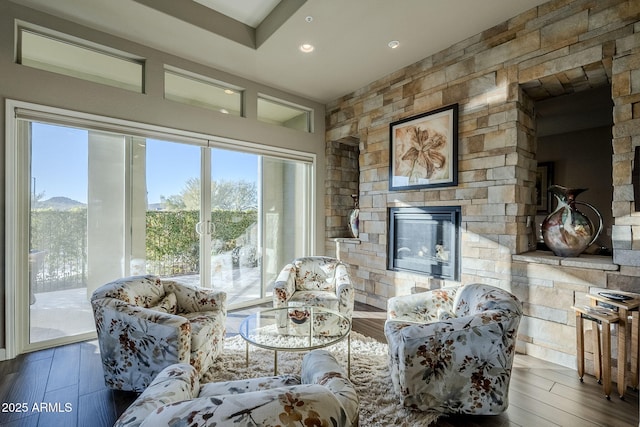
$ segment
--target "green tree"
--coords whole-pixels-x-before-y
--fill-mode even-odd
[[[257,210],[257,187],[255,182],[250,182],[242,180],[238,181],[227,181],[223,180],[219,182],[216,181],[212,182],[212,205],[213,209],[240,211]]]

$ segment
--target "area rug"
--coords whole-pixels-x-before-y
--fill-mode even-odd
[[[360,427],[387,427],[391,426],[410,427],[426,427],[434,424],[439,414],[410,411],[402,406],[393,391],[387,360],[387,345],[355,332],[351,332],[351,379],[357,391],[360,402]],[[273,375],[274,363],[274,352],[249,345],[249,366],[246,365],[245,341],[238,335],[225,340],[224,350],[214,365],[203,377],[203,382],[213,382]],[[304,353],[278,352],[278,374],[300,374],[301,364]],[[347,369],[347,340],[325,348]]]

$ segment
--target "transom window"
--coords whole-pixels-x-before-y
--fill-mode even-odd
[[[18,41],[18,63],[31,67],[137,92],[143,92],[143,61],[125,53],[116,51],[110,48],[96,45],[83,45],[69,37],[69,39],[65,39],[63,35],[59,37],[38,32],[20,27]]]

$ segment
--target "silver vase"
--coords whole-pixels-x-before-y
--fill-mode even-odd
[[[358,194],[354,194],[351,196],[354,200],[354,208],[350,211],[348,220],[349,226],[349,231],[350,235],[354,238],[359,238],[359,211],[360,213],[358,198]]]

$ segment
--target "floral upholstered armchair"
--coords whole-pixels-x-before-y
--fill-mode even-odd
[[[321,307],[341,313],[346,319],[342,319],[337,316],[328,316],[325,320],[321,316],[315,317],[314,334],[329,336],[342,334],[339,331],[349,328],[354,306],[354,289],[348,273],[347,265],[335,258],[320,256],[309,256],[295,259],[283,268],[276,280],[273,293],[273,308],[292,307],[292,314],[284,310],[277,313],[277,323],[278,331],[283,334],[295,335],[306,334],[308,328],[298,326],[288,317],[300,314],[296,307],[307,306]]]
[[[508,407],[508,390],[515,351],[518,327],[522,314],[522,306],[516,297],[503,289],[483,284],[470,284],[462,287],[448,288],[416,294],[391,298],[388,303],[388,318],[385,324],[385,332],[389,345],[390,368],[394,389],[404,406],[419,410],[458,414],[495,414],[503,412]]]
[[[204,373],[222,350],[226,318],[226,294],[222,292],[189,286],[151,276],[136,276],[121,279],[102,286],[94,291],[91,297],[106,385],[113,389],[142,392],[163,368],[174,363],[189,363],[199,372]]]
[[[151,384],[117,420],[114,427],[163,426],[173,425],[222,426],[246,427],[288,425],[352,427],[358,426],[358,398],[354,388],[343,369],[329,352],[322,350],[314,350],[304,356],[301,377],[290,375],[237,380],[227,382],[200,384],[197,372],[193,367],[185,364],[174,364],[164,369]]]

